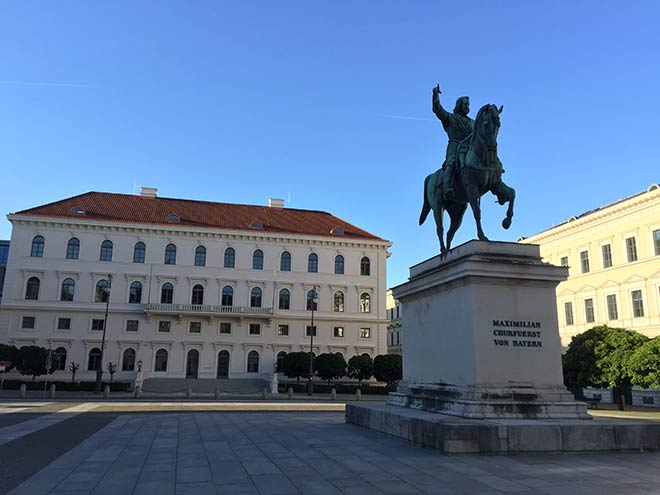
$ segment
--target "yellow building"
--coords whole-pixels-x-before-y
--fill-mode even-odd
[[[520,242],[540,245],[541,255],[547,263],[569,266],[569,278],[556,288],[560,334],[563,345],[568,345],[573,336],[597,325],[605,324],[612,326],[632,329],[651,337],[660,335],[660,186],[653,184],[645,191],[575,217],[571,217],[565,222],[527,238],[519,239]]]
[[[402,354],[402,336],[401,313],[401,305],[392,295],[391,289],[388,289],[386,293],[386,308],[388,321],[387,330],[387,354]]]

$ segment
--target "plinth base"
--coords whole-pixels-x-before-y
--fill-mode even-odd
[[[502,387],[456,386],[445,384],[411,383],[402,382],[395,393],[389,395],[388,405],[416,409],[473,419],[591,419],[585,403],[576,401],[564,387],[550,387],[540,388],[531,384],[521,384]]]
[[[660,423],[638,420],[596,419],[589,421],[564,419],[558,420],[491,419],[481,420],[460,418],[443,414],[386,405],[364,405],[346,404],[346,422],[404,439],[421,446],[435,449],[448,454],[471,453],[496,454],[509,454],[529,452],[631,451],[660,451]]]

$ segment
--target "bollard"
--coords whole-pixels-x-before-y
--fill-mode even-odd
[[[110,387],[107,383],[104,387],[103,395],[104,399],[108,399],[110,394]]]
[[[134,398],[136,399],[140,399],[142,396],[141,386],[140,385],[136,385],[134,391]]]
[[[265,400],[268,398],[268,388],[266,387],[264,387],[262,395],[262,399]]]
[[[360,401],[361,399],[361,391],[362,390],[358,389],[356,391],[356,401]]]
[[[26,396],[26,384],[21,384],[20,387],[20,391],[19,395],[21,398],[25,398]]]
[[[186,397],[187,399],[191,399],[192,397],[192,390],[190,386],[189,386],[186,391]]]
[[[55,384],[51,384],[49,391],[49,398],[54,398],[55,396],[56,390],[56,386]]]
[[[289,401],[293,399],[293,389],[292,387],[288,387],[287,392]]]
[[[331,392],[330,397],[332,401],[336,401],[337,397],[336,389],[333,387],[332,389],[331,387]]]
[[[214,396],[215,400],[219,400],[220,398],[220,387],[216,387],[215,389]]]

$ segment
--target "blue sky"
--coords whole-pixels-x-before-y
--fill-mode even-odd
[[[393,242],[388,267],[389,286],[406,280],[408,267],[439,252],[433,221],[417,227],[424,177],[442,165],[447,138],[431,110],[431,89],[439,81],[444,105],[450,110],[459,95],[471,96],[473,117],[483,103],[504,105],[498,150],[506,170],[505,181],[517,190],[516,213],[508,232],[499,227],[505,212],[490,195],[483,197],[484,228],[490,239],[513,241],[562,222],[567,218],[640,191],[660,179],[660,36],[657,31],[660,3],[653,1],[507,1],[317,2],[119,1],[111,2],[10,0],[3,2],[0,23],[0,160],[3,177],[0,210],[4,214],[92,190],[132,193],[136,184],[157,187],[161,196],[266,205],[268,197],[290,198],[289,207],[326,210]],[[458,244],[476,236],[470,211],[456,238]],[[0,238],[10,238],[11,224],[0,220]]]

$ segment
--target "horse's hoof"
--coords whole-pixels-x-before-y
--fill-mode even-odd
[[[485,235],[481,235],[480,237],[479,235],[479,240],[482,241],[489,241],[489,240]]]
[[[508,229],[510,227],[511,223],[511,218],[504,218],[502,222],[502,226],[504,229]]]

